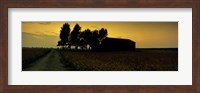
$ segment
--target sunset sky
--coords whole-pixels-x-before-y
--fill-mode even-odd
[[[68,23],[70,24],[70,27],[72,31],[76,23],[78,23],[81,27],[81,31],[88,29],[93,30],[97,29],[98,30],[102,28],[106,28],[108,31],[108,37],[121,38],[128,39],[132,40],[136,42],[136,48],[178,48],[178,22],[67,22]],[[57,47],[57,41],[60,41],[59,37],[60,31],[62,26],[65,22],[22,22],[22,47]]]

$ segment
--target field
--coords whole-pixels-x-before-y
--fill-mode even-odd
[[[143,49],[139,49],[136,51],[126,51],[104,52],[86,51],[76,50],[78,51],[70,50],[72,51],[66,50],[49,49],[41,48],[22,48],[22,70],[25,71],[178,71],[178,51],[176,50],[168,51],[170,50],[158,50],[148,49],[150,50]]]
[[[22,69],[24,69],[30,66],[30,64],[31,64],[35,61],[47,54],[50,50],[51,49],[39,48],[22,48]]]
[[[64,51],[66,52],[61,52],[61,53],[64,58],[66,63],[70,64],[71,67],[72,65],[74,69],[78,71],[178,71],[178,52],[176,51],[145,51],[127,52],[123,51],[119,52],[90,52],[70,51]]]

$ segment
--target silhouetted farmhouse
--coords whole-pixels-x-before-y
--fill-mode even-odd
[[[134,41],[127,39],[113,38],[108,38],[108,37],[104,39],[97,47],[93,47],[92,50],[96,50],[111,51],[135,51],[135,47],[136,43]]]

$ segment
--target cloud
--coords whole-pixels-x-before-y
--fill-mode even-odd
[[[117,36],[117,38],[124,38],[121,36]]]
[[[59,39],[59,36],[55,36],[42,34],[36,34],[32,33],[22,32],[22,46],[25,47],[58,47],[56,46]]]
[[[42,36],[41,35],[45,36],[43,35],[52,36],[59,36],[59,33],[48,30],[42,31],[37,31],[37,30],[33,32],[24,32],[23,30],[23,33],[34,35],[34,36],[38,35]]]
[[[101,29],[99,27],[95,26],[91,26],[91,27],[97,29]]]
[[[48,25],[52,23],[50,22],[38,22],[38,24],[44,25]]]
[[[53,22],[37,22],[31,21],[33,22],[28,22],[24,21],[23,23],[34,24],[35,24],[48,25],[52,23]]]

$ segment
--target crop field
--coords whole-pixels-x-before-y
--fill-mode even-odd
[[[44,48],[22,48],[22,69],[25,69],[26,68],[32,63],[45,55],[50,51],[50,49]]]
[[[54,49],[40,48],[22,48],[22,70],[25,71],[178,71],[178,51],[174,50],[173,51],[163,50],[149,50],[129,51],[117,51],[113,52],[109,51],[105,52],[95,51],[88,51],[60,50]]]
[[[62,50],[61,55],[64,57],[65,61],[68,65],[73,67],[77,71],[178,71],[178,51],[143,51],[131,52],[127,51],[109,52],[105,52],[79,51],[67,51],[63,52]]]

